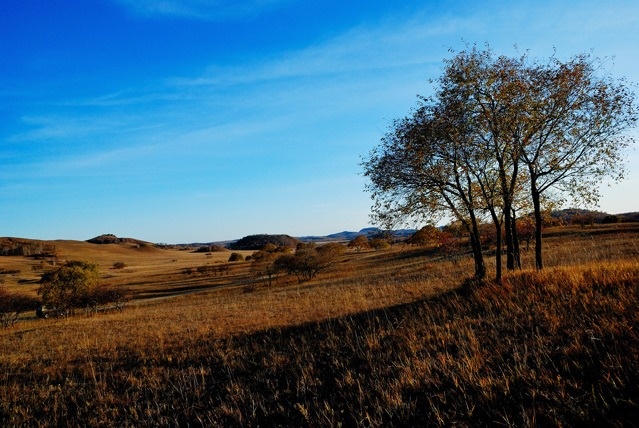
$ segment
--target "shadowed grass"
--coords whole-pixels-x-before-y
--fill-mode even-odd
[[[506,275],[502,284],[471,284],[456,290],[469,266],[436,260],[412,251],[347,256],[341,267],[316,282],[300,285],[282,280],[272,289],[260,284],[251,293],[238,286],[132,307],[123,312],[42,322],[26,321],[0,333],[0,426],[277,426],[388,425],[627,426],[639,419],[639,261],[630,251],[636,247],[635,235],[598,242],[607,250],[578,251],[591,242],[589,236],[559,237],[549,252],[551,268],[540,272],[526,270]]]

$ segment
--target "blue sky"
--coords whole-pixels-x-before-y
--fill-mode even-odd
[[[323,235],[344,230],[356,230],[369,225],[370,202],[359,162],[375,146],[394,118],[407,114],[416,104],[416,94],[430,94],[429,78],[439,77],[449,48],[460,50],[468,43],[489,44],[498,53],[513,55],[528,49],[533,58],[547,58],[555,51],[561,59],[586,51],[608,59],[606,72],[639,83],[639,4],[635,0],[619,1],[348,1],[303,2],[292,0],[215,1],[195,0],[6,0],[0,18],[0,235],[47,239],[86,239],[104,233],[168,243],[227,240],[257,233],[284,233],[292,235]],[[639,210],[639,154],[630,151],[627,181],[604,190],[599,209],[615,213]]]

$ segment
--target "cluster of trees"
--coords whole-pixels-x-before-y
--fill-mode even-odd
[[[252,235],[246,236],[233,243],[229,244],[229,249],[237,251],[238,250],[252,250],[257,251],[261,249],[266,245],[271,244],[284,247],[289,247],[293,250],[301,241],[291,236],[282,234],[278,235],[264,234],[259,234],[257,235]]]
[[[339,255],[343,254],[345,247],[337,243],[330,243],[319,245],[312,243],[298,243],[294,252],[289,247],[268,244],[251,256],[251,271],[256,277],[265,278],[270,286],[280,273],[294,274],[299,283],[311,280],[320,272],[325,270],[334,265]]]
[[[48,244],[42,241],[20,239],[16,238],[4,238],[0,240],[0,255],[5,256],[31,256],[48,257],[52,258],[57,257],[56,245],[52,244]]]
[[[53,270],[43,273],[40,281],[41,285],[37,291],[44,305],[55,310],[59,313],[72,314],[76,308],[90,308],[94,309],[101,305],[112,304],[121,305],[127,296],[121,289],[101,284],[99,268],[97,264],[81,261],[71,261]]]
[[[391,247],[391,243],[389,242],[392,238],[377,237],[373,237],[370,239],[365,235],[359,235],[351,240],[347,245],[348,248],[355,248],[358,252],[364,249],[372,248],[376,250],[382,250],[387,249]]]
[[[104,305],[113,304],[117,307],[121,307],[126,299],[126,294],[121,289],[101,284],[99,268],[96,264],[80,261],[72,261],[42,274],[38,291],[39,298],[21,293],[8,292],[0,281],[0,325],[7,327],[14,324],[22,313],[34,311],[41,317],[51,313],[56,314],[72,314],[76,308],[94,309]]]
[[[395,120],[381,142],[362,163],[374,204],[373,219],[389,228],[411,219],[435,221],[446,215],[460,221],[469,237],[474,261],[476,279],[484,278],[486,274],[479,227],[482,220],[489,220],[495,227],[496,279],[502,276],[502,245],[506,247],[506,269],[515,269],[519,264],[517,213],[534,212],[535,262],[538,269],[543,269],[542,244],[543,212],[545,205],[568,197],[588,203],[596,202],[599,196],[598,185],[603,178],[622,179],[624,172],[623,153],[633,139],[624,134],[637,120],[635,97],[622,80],[599,75],[599,62],[582,53],[564,62],[554,57],[543,63],[530,60],[527,55],[516,58],[497,56],[488,48],[481,50],[473,46],[446,60],[443,75],[434,81],[436,91],[432,97],[421,97],[419,106],[406,117]]]

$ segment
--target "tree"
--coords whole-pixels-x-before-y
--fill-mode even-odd
[[[622,133],[636,122],[637,116],[633,94],[621,83],[597,76],[592,62],[586,55],[580,55],[565,63],[553,59],[547,64],[530,63],[527,54],[518,58],[496,57],[488,47],[484,52],[472,47],[445,61],[444,74],[434,82],[438,85],[432,98],[421,97],[420,105],[411,115],[393,122],[390,130],[362,164],[372,198],[374,220],[385,225],[412,219],[432,221],[445,214],[459,221],[468,234],[475,263],[475,277],[481,280],[485,275],[479,226],[483,217],[490,217],[495,229],[496,279],[501,278],[501,250],[503,233],[507,250],[507,269],[514,269],[519,259],[516,214],[524,205],[524,189],[529,188],[528,197],[535,213],[536,227],[536,265],[539,270],[543,267],[541,250],[542,204],[558,192],[566,192],[586,202],[598,199],[596,184],[606,175],[618,180],[623,174],[622,153],[632,140]]]
[[[468,141],[473,135],[462,102],[454,97],[446,97],[447,91],[442,88],[434,100],[422,99],[422,104],[411,116],[394,121],[390,131],[383,136],[381,144],[373,150],[362,164],[364,171],[370,182],[366,187],[374,201],[373,221],[383,224],[390,229],[396,222],[404,222],[409,218],[431,221],[447,214],[459,220],[468,234],[474,261],[476,279],[485,278],[486,271],[478,226],[481,208],[481,192],[475,180],[472,145]]]
[[[330,243],[318,246],[314,243],[299,243],[294,254],[288,254],[280,256],[276,261],[276,266],[290,274],[294,274],[297,278],[299,283],[312,280],[320,271],[325,270],[334,265],[339,255],[343,253],[344,249],[342,245],[335,243]]]
[[[277,278],[282,269],[277,263],[278,257],[291,251],[290,247],[280,246],[270,243],[265,245],[262,249],[252,254],[251,259],[251,272],[258,278],[266,277],[268,281],[268,285],[271,286],[273,280]]]
[[[440,236],[442,232],[439,229],[432,225],[428,225],[418,230],[406,240],[406,243],[410,245],[421,246],[433,246],[438,247],[441,243]]]
[[[99,268],[96,264],[80,261],[71,261],[66,264],[55,269],[44,273],[41,278],[41,285],[37,292],[41,297],[44,304],[50,306],[54,307],[58,310],[64,310],[72,314],[74,308],[82,306],[86,301],[86,296],[95,288],[99,285],[100,275]]]
[[[357,252],[361,251],[362,249],[369,248],[370,244],[368,238],[364,235],[359,235],[353,239],[349,242],[347,246],[350,248],[355,248]]]
[[[599,196],[598,186],[605,176],[619,181],[624,175],[623,152],[634,140],[623,133],[637,122],[637,111],[634,94],[625,86],[624,81],[598,76],[600,63],[581,53],[564,63],[553,57],[547,64],[535,64],[527,68],[526,91],[529,95],[525,128],[520,155],[520,159],[527,169],[535,220],[535,259],[537,269],[543,269],[542,242],[542,196],[551,190],[556,189],[587,203],[597,203]]]
[[[496,265],[496,279],[501,279],[502,228],[507,250],[507,268],[511,270],[515,268],[516,244],[514,237],[514,221],[513,204],[519,189],[519,143],[522,131],[521,119],[525,113],[526,93],[522,89],[522,72],[525,68],[526,55],[519,58],[494,57],[490,49],[480,51],[474,47],[457,55],[453,59],[446,61],[447,66],[446,79],[440,80],[446,89],[445,95],[462,101],[463,115],[469,123],[472,136],[466,140],[473,150],[468,162],[470,170],[481,192],[483,199],[483,207],[489,214],[495,227]]]
[[[376,250],[376,251],[385,250],[391,248],[391,244],[386,239],[378,238],[372,238],[369,242],[370,247]]]

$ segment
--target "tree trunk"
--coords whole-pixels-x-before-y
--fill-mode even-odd
[[[511,224],[512,228],[512,241],[514,257],[515,266],[517,269],[521,269],[521,262],[519,242],[516,223],[516,217],[515,210],[512,210],[512,220]]]
[[[495,275],[497,283],[501,283],[502,273],[502,232],[501,223],[495,209],[491,207],[490,212],[495,228],[495,248],[495,255],[496,271]]]
[[[510,214],[510,207],[505,205],[504,210],[504,218],[505,238],[507,257],[507,270],[515,270],[515,258],[513,242],[512,225],[512,220]]]
[[[496,274],[496,279],[497,283],[501,284],[502,272],[502,240],[501,225],[496,222],[495,224],[496,230],[496,248],[495,252]]]
[[[475,278],[479,280],[484,279],[486,274],[486,270],[481,246],[481,240],[479,230],[475,216],[471,212],[471,223],[470,238],[474,261],[475,267]]]
[[[535,265],[537,270],[543,270],[542,249],[542,225],[543,221],[542,219],[540,199],[540,194],[533,181],[531,192],[533,203],[534,208],[535,226]]]

